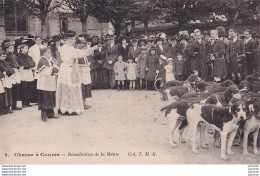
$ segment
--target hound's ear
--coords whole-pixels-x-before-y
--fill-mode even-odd
[[[252,111],[250,112],[254,111],[254,109],[253,104],[249,104],[248,107],[249,111]]]
[[[232,108],[230,110],[231,114],[235,115],[237,118],[237,112],[235,110],[235,105],[233,105],[229,108]]]
[[[226,99],[230,101],[232,98],[232,93],[230,89],[228,89],[224,91],[224,96]]]
[[[232,113],[232,109],[230,105],[229,109],[229,113]]]
[[[250,111],[249,106],[251,105],[247,105],[246,108],[247,109],[246,116],[248,117],[250,115]]]

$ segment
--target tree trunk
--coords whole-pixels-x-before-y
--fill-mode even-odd
[[[133,19],[131,25],[132,35],[134,35],[135,31],[135,21]]]
[[[45,17],[43,17],[39,20],[41,20],[41,38],[47,38],[47,28],[46,24]]]
[[[147,19],[146,19],[143,21],[144,25],[144,29],[145,35],[148,35],[148,24],[149,20]]]
[[[120,36],[121,32],[121,23],[119,22],[115,22],[113,26],[115,31],[115,34],[118,38]]]
[[[87,34],[87,17],[83,18],[80,19],[82,20],[80,20],[82,24],[82,34]]]
[[[178,21],[178,29],[179,31],[182,30],[185,23],[185,21],[183,19],[179,18]]]
[[[227,22],[230,28],[234,28],[236,26],[237,22],[237,20],[239,12],[235,12],[231,13],[231,12],[226,15],[227,19]]]

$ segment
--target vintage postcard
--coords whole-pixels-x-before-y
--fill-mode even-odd
[[[129,0],[104,0],[100,1],[70,0],[0,0],[0,39],[1,43],[0,58],[0,164],[173,164],[260,164],[259,156],[260,138],[258,134],[260,126],[260,27],[260,5],[258,1],[244,1],[232,0],[228,1],[210,0],[187,1],[167,0],[163,1]]]

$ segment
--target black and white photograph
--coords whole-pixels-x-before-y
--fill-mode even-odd
[[[260,0],[255,0],[0,0],[0,165],[17,164],[75,164],[79,165],[100,164],[145,164],[202,165],[206,164],[219,165],[232,165],[236,164],[247,165],[260,165]]]

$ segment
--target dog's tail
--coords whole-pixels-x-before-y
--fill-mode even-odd
[[[155,80],[154,85],[155,90],[161,93],[162,93],[162,90],[158,88],[156,84],[158,83],[156,82],[164,79],[161,78],[159,78]]]

